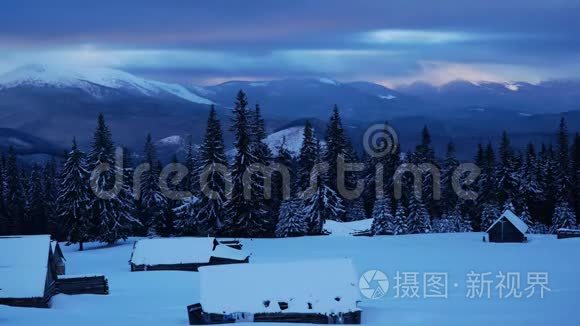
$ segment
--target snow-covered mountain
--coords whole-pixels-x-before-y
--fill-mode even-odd
[[[381,85],[366,82],[354,83],[346,83],[326,78],[290,78],[285,79],[266,81],[231,81],[217,85],[191,88],[194,91],[225,107],[231,107],[237,93],[241,89],[245,91],[251,104],[260,103],[263,113],[266,117],[285,118],[295,119],[301,117],[314,117],[323,119],[327,118],[333,106],[337,103],[344,118],[365,120],[372,117],[381,116],[385,119],[409,114],[409,111],[424,113],[430,107],[414,98],[389,89]]]
[[[120,70],[105,68],[71,68],[40,65],[26,65],[4,74],[0,76],[0,88],[6,89],[20,87],[43,87],[79,89],[96,98],[101,98],[108,94],[107,89],[121,90],[149,97],[162,97],[173,96],[191,102],[201,104],[212,104],[212,101],[200,96],[180,85],[160,82],[141,78]]]

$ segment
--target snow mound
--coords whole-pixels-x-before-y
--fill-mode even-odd
[[[200,302],[204,311],[210,313],[228,313],[245,312],[249,313],[272,312],[293,312],[329,314],[341,312],[358,311],[357,304],[360,299],[358,285],[358,278],[351,261],[347,259],[332,259],[330,260],[304,261],[287,263],[249,264],[204,267],[200,268]],[[288,308],[282,311],[278,303],[288,303]]]
[[[39,235],[37,236],[14,236],[0,237],[0,298],[33,298],[44,297],[44,292],[48,270],[48,255],[51,247],[49,235]]]
[[[348,222],[340,222],[329,220],[326,221],[324,225],[324,230],[332,235],[337,236],[348,236],[353,234],[370,230],[372,223],[373,219],[364,219],[364,220]]]
[[[166,83],[144,79],[120,70],[105,68],[88,68],[86,67],[73,69],[64,67],[52,67],[41,65],[28,65],[19,68],[0,76],[0,86],[7,88],[22,86],[66,88],[78,88],[96,97],[101,97],[100,92],[95,89],[95,85],[116,89],[120,89],[132,91],[142,95],[155,97],[171,95],[194,103],[205,104],[213,104],[213,102],[191,92],[181,85]]]

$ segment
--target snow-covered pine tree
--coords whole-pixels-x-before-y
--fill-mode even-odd
[[[502,214],[494,203],[487,203],[483,205],[483,210],[481,216],[481,221],[480,223],[481,231],[484,232],[489,228],[496,219],[498,219],[501,214]]]
[[[6,228],[9,234],[15,234],[19,233],[18,226],[24,215],[25,197],[25,191],[22,182],[21,173],[13,146],[8,149],[8,155],[3,173],[4,184],[3,185],[3,193],[6,218],[7,219]]]
[[[21,228],[21,234],[47,234],[48,220],[47,216],[45,215],[44,198],[44,191],[42,181],[42,171],[41,167],[35,164],[32,168],[29,176],[28,187],[26,190],[26,202],[23,221]]]
[[[102,166],[108,166],[107,170],[91,175],[90,185],[94,185],[90,201],[92,224],[94,228],[91,232],[93,238],[101,242],[109,243],[113,243],[120,239],[126,239],[132,230],[133,224],[139,222],[131,215],[132,207],[132,203],[124,196],[124,192],[120,188],[117,196],[107,196],[104,192],[109,191],[115,187],[122,186],[115,184],[115,178],[118,174],[122,175],[124,171],[117,171],[123,167],[116,166],[114,151],[114,145],[111,133],[105,121],[104,116],[100,113],[97,123],[97,127],[94,133],[91,149],[87,157],[87,165],[90,172],[95,171]]]
[[[243,178],[244,174],[252,164],[257,161],[253,155],[252,144],[252,116],[251,111],[247,109],[248,102],[245,93],[240,90],[236,98],[235,106],[233,110],[232,125],[231,130],[234,134],[235,141],[234,146],[236,153],[231,169],[232,188],[227,205],[228,219],[226,232],[232,236],[241,236],[252,237],[263,236],[268,233],[269,223],[260,219],[266,214],[257,204],[256,197],[248,198],[245,195]],[[253,193],[253,181],[251,185]]]
[[[499,152],[500,160],[497,169],[497,183],[496,187],[498,200],[502,204],[509,201],[513,201],[517,196],[518,184],[516,160],[513,149],[512,149],[509,138],[505,130],[502,135]]]
[[[142,163],[147,164],[150,168],[142,173],[141,178],[139,204],[138,203],[139,211],[140,221],[143,226],[143,235],[151,235],[157,233],[157,228],[163,228],[164,223],[163,216],[167,209],[167,199],[163,194],[160,188],[159,177],[161,172],[157,160],[157,154],[156,149],[150,134],[148,134],[145,143],[143,155],[144,159]]]
[[[189,135],[186,140],[185,147],[185,166],[188,170],[188,174],[185,180],[186,190],[191,192],[195,197],[200,197],[199,175],[203,167],[200,163],[200,157],[199,153],[195,149],[193,143],[192,137],[193,136]]]
[[[58,179],[57,164],[56,160],[52,159],[47,161],[42,170],[43,198],[44,214],[47,218],[47,232],[50,233],[53,238],[59,241],[65,241],[64,234],[58,229],[58,215],[56,202],[58,194]]]
[[[441,177],[441,199],[440,208],[442,212],[447,212],[453,209],[457,201],[457,196],[453,187],[453,174],[459,165],[459,163],[455,155],[455,146],[453,142],[449,142],[447,145],[447,150],[445,158],[443,163]]]
[[[204,197],[189,196],[191,197],[182,198],[173,209],[176,217],[176,233],[182,236],[203,236],[212,234],[208,231],[208,227],[205,223],[203,224],[199,223],[197,219],[202,205],[201,200]]]
[[[551,224],[551,216],[553,215],[557,199],[556,195],[558,191],[557,178],[559,172],[552,145],[546,146],[542,143],[542,148],[539,155],[540,159],[539,170],[538,170],[540,181],[541,196],[542,202],[538,210],[538,215],[541,219],[540,223],[547,225]]]
[[[516,214],[518,213],[515,208],[512,201],[510,200],[509,200],[505,202],[501,211],[501,213],[506,212],[504,211],[508,210]]]
[[[195,225],[202,235],[216,235],[228,232],[224,228],[226,221],[225,217],[226,213],[225,209],[226,197],[225,180],[226,176],[215,167],[220,166],[227,166],[223,136],[221,125],[214,107],[212,106],[210,110],[205,133],[200,149],[199,161],[200,173],[207,168],[207,182],[200,184],[201,191],[199,197],[199,203],[193,203],[196,205],[191,207],[192,211],[185,217],[192,220],[186,224]],[[209,199],[208,194],[213,191],[214,196]]]
[[[275,173],[272,177],[272,208],[277,217],[281,203],[284,199],[284,192],[289,190],[292,196],[292,184],[285,185],[281,173]],[[294,164],[294,160],[286,145],[286,137],[284,136],[279,146],[277,146],[277,153],[274,159],[274,163],[278,164],[288,169],[290,174],[290,183],[294,180],[295,182]]]
[[[524,204],[519,215],[520,219],[529,226],[531,226],[533,225],[532,220],[527,204]]]
[[[345,220],[348,221],[357,221],[362,220],[367,218],[364,206],[363,198],[361,197],[360,197],[350,201],[350,203],[347,208],[347,210],[345,216]]]
[[[292,237],[303,236],[308,233],[308,227],[306,217],[301,213],[304,211],[301,206],[301,201],[296,199],[284,200],[280,206],[279,219],[275,230],[276,237]]]
[[[398,200],[396,207],[396,209],[394,219],[395,223],[395,227],[397,231],[397,234],[405,234],[409,233],[408,230],[408,223],[407,225],[408,217],[405,208],[402,202]]]
[[[270,236],[274,235],[276,224],[276,217],[278,212],[274,212],[272,199],[265,198],[264,187],[268,172],[257,170],[252,175],[252,196],[251,200],[254,208],[253,219],[255,225],[264,229],[256,236]],[[264,141],[266,134],[264,119],[262,118],[260,105],[256,105],[254,110],[250,112],[251,150],[254,164],[258,164],[265,168],[272,162],[273,155],[267,144]]]
[[[382,197],[376,200],[373,209],[373,221],[371,227],[371,233],[374,235],[395,235],[403,233],[402,225],[396,221],[391,208],[390,197]]]
[[[342,157],[347,162],[352,162],[354,153],[350,142],[345,134],[338,108],[335,104],[327,129],[325,139],[326,143],[325,160],[329,165],[328,180],[328,187],[341,197],[344,204],[347,207],[351,204],[345,200],[340,195],[337,182],[338,176],[338,156]],[[353,189],[352,174],[345,176],[345,185],[347,189]],[[344,214],[339,217],[340,221],[345,219]]]
[[[312,170],[312,177],[318,181],[317,186],[312,196],[300,198],[303,201],[304,213],[308,222],[309,230],[309,234],[316,235],[321,234],[326,220],[337,220],[345,214],[345,208],[342,200],[334,190],[329,187],[329,175],[328,171],[322,171],[319,169]],[[321,164],[323,155],[316,156],[315,165]],[[320,142],[316,142],[316,153],[322,153]]]
[[[569,136],[565,119],[563,116],[561,119],[557,136],[558,143],[557,144],[557,161],[558,173],[556,177],[557,187],[557,192],[556,197],[562,200],[571,201],[572,189],[572,182],[570,166],[570,157]]]
[[[408,233],[412,234],[425,233],[431,233],[431,223],[429,214],[423,203],[421,199],[415,198],[417,196],[411,195],[409,199],[409,213],[407,222],[408,228]]]
[[[317,140],[312,126],[308,120],[307,120],[304,127],[303,136],[303,140],[298,159],[297,183],[299,191],[304,191],[310,186],[310,176],[313,168],[317,161],[317,157],[322,154],[317,151]]]
[[[552,230],[551,228],[552,233],[556,233],[557,230],[561,228],[570,228],[574,229],[576,226],[576,217],[573,210],[570,207],[567,201],[560,201],[556,207],[554,214],[552,218]]]
[[[57,208],[59,223],[59,229],[63,230],[67,241],[74,244],[78,243],[81,251],[84,249],[84,243],[88,241],[94,240],[94,236],[90,232],[92,228],[91,219],[89,214],[90,210],[90,199],[92,195],[89,185],[89,180],[90,174],[86,167],[84,153],[79,149],[75,140],[73,140],[72,148],[66,157],[60,176],[60,184],[58,188],[57,204]]]

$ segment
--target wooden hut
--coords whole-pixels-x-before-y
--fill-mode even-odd
[[[577,238],[579,238],[580,236],[580,229],[573,229],[565,228],[561,228],[556,231],[557,235],[557,239]]]
[[[57,241],[51,241],[51,248],[53,255],[53,259],[52,261],[54,266],[53,267],[57,275],[65,275],[66,270],[65,265],[66,260],[59,244]]]
[[[135,243],[131,257],[130,262],[131,271],[181,270],[184,271],[198,271],[198,267],[212,265],[249,263],[249,255],[245,253],[241,250],[241,244],[237,241],[220,241],[214,238],[178,237],[180,238],[160,238],[139,240]]]
[[[51,297],[56,294],[56,286],[55,281],[57,276],[53,254],[49,235],[39,235],[35,236],[10,236],[0,237],[0,304],[15,306],[46,308],[50,306]]]
[[[187,307],[190,325],[202,325],[220,323],[251,322],[335,324],[361,324],[361,311],[358,307],[360,299],[357,276],[350,260],[344,259],[286,263],[254,264],[200,267],[200,302]]]
[[[524,242],[528,240],[525,235],[528,229],[528,225],[524,222],[510,210],[506,210],[487,230],[489,242],[497,242],[501,243],[510,242]]]

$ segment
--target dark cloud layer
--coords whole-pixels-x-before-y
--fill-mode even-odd
[[[78,62],[112,65],[165,78],[198,80],[234,76],[253,78],[272,78],[292,76],[319,75],[345,79],[368,78],[375,80],[429,79],[433,66],[443,72],[450,67],[461,67],[475,75],[495,75],[499,78],[538,78],[571,77],[578,73],[580,46],[580,2],[563,0],[530,0],[480,1],[448,0],[428,1],[408,0],[404,1],[364,0],[273,1],[259,0],[237,1],[110,1],[10,1],[3,1],[0,13],[0,67],[5,69],[26,59],[42,60],[44,52],[66,51],[71,57],[77,50],[85,54]],[[511,73],[501,77],[501,66]]]

